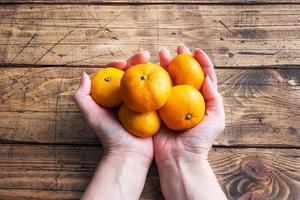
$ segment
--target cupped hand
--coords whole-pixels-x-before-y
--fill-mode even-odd
[[[85,73],[82,73],[80,85],[78,89],[74,95],[74,99],[83,114],[85,119],[87,123],[98,137],[100,140],[104,148],[104,153],[110,156],[129,156],[133,158],[137,157],[147,161],[147,162],[151,162],[153,158],[153,146],[152,137],[144,138],[135,137],[127,132],[118,121],[116,116],[112,111],[105,109],[96,104],[92,98],[90,94],[91,90],[91,80],[89,76]],[[146,51],[142,51],[137,53],[130,58],[126,61],[114,61],[110,62],[107,66],[114,67],[121,69],[126,69],[133,65],[138,64],[145,63],[149,62],[150,58],[150,54]]]
[[[163,126],[157,135],[154,136],[154,143],[155,159],[157,164],[170,160],[182,159],[207,159],[207,155],[217,137],[223,132],[225,125],[225,117],[223,103],[221,95],[217,92],[217,80],[214,68],[212,62],[205,52],[200,49],[196,49],[194,53],[194,57],[200,64],[203,70],[205,77],[201,90],[206,103],[206,109],[205,116],[202,122],[193,128],[181,133],[175,132]],[[160,59],[160,63],[163,67],[167,68],[172,59],[170,53],[166,48],[162,48],[159,53]],[[177,54],[187,53],[191,54],[190,50],[185,45],[179,45],[177,48]]]

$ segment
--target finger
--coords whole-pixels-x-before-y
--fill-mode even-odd
[[[165,47],[162,47],[159,52],[160,65],[166,69],[168,68],[168,66],[170,63],[172,59],[171,54]]]
[[[125,70],[129,68],[134,65],[140,64],[147,63],[150,61],[150,53],[147,51],[142,51],[137,53],[127,60],[127,66],[124,68]]]
[[[206,76],[202,88],[202,93],[206,103],[206,113],[207,115],[211,115],[212,114],[217,116],[221,118],[220,119],[224,120],[224,110],[223,101],[221,96],[217,91],[213,85],[213,84],[209,76]]]
[[[206,53],[202,50],[198,48],[197,48],[194,53],[194,55],[195,59],[199,62],[202,68],[205,75],[205,76],[209,76],[215,89],[217,89],[217,79],[213,64],[211,60]]]
[[[114,67],[120,69],[124,69],[126,67],[127,63],[128,62],[124,61],[115,60],[110,62],[105,66],[110,67]]]
[[[81,74],[81,78],[79,87],[76,93],[79,93],[81,95],[90,95],[91,89],[91,82],[90,77],[85,73],[87,72],[84,72]]]
[[[191,52],[188,48],[188,46],[187,48],[184,44],[180,44],[179,46],[178,44],[177,50],[177,54],[183,54],[184,53],[191,54]]]
[[[75,93],[74,95],[74,99],[81,111],[87,119],[95,118],[101,114],[101,112],[102,108],[97,105],[94,101],[90,95],[91,89],[91,81],[88,75],[84,72],[83,72],[81,76],[81,80],[80,85],[78,89]]]

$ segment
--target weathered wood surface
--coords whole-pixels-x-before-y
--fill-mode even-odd
[[[103,65],[112,59],[128,58],[134,52],[140,49],[147,49],[153,54],[153,62],[157,62],[157,52],[160,47],[165,46],[175,51],[176,44],[183,42],[192,48],[201,47],[208,52],[218,67],[261,67],[280,67],[298,68],[300,61],[300,32],[298,28],[300,24],[300,5],[287,5],[283,4],[273,5],[202,5],[192,4],[186,5],[182,4],[158,5],[153,4],[145,5],[124,4],[118,5],[57,5],[27,4],[16,4],[14,5],[1,5],[0,10],[0,62],[4,63],[78,65]]]
[[[74,102],[72,97],[79,84],[80,73],[84,70],[91,74],[98,68],[58,68],[0,68],[0,94],[1,98],[0,111],[0,139],[4,142],[28,142],[51,143],[98,143],[88,132],[81,113]],[[217,75],[219,79],[219,89],[224,98],[227,126],[224,135],[219,138],[216,144],[221,145],[275,145],[299,147],[300,141],[299,133],[300,127],[300,81],[300,69],[263,69],[259,70],[249,69],[217,69]]]
[[[71,98],[78,85],[80,72],[87,71],[90,75],[96,70],[95,66],[103,66],[111,59],[126,59],[135,51],[146,49],[152,53],[152,62],[157,62],[157,50],[164,45],[175,53],[176,44],[183,42],[192,48],[200,47],[207,51],[216,65],[220,91],[224,98],[227,125],[225,132],[215,143],[217,147],[209,155],[210,162],[224,190],[230,199],[300,199],[300,136],[300,56],[300,0],[252,0],[248,1],[240,0],[160,0],[130,1],[129,5],[126,0],[88,0],[84,2],[77,0],[2,0],[0,8],[0,144],[0,199],[79,199],[86,187],[101,156],[101,148],[97,139],[90,135],[81,114]],[[160,191],[158,174],[154,164],[150,169],[141,199],[163,199]],[[237,148],[237,146],[250,147],[260,146],[264,148]],[[21,3],[11,5],[2,3]],[[278,147],[289,147],[284,150]]]
[[[0,145],[0,199],[13,199],[25,197],[29,198],[34,196],[38,199],[61,199],[62,197],[66,199],[77,199],[86,187],[93,173],[100,158],[102,150],[98,147],[86,146],[73,146],[5,145]],[[268,199],[300,199],[300,150],[292,149],[254,149],[250,148],[242,149],[223,149],[219,148],[211,151],[209,158],[211,164],[224,190],[231,199],[236,199],[244,195],[244,197],[251,194],[254,196],[264,197]],[[141,199],[162,199],[159,187],[159,180],[156,167],[153,164],[149,171],[146,183]]]
[[[102,4],[121,3],[140,4],[155,3],[164,4],[171,3],[175,3],[186,4],[190,3],[205,4],[209,3],[210,4],[257,4],[276,3],[280,3],[291,4],[300,3],[300,1],[298,0],[87,0],[81,1],[83,0],[1,0],[0,3],[37,3],[58,4]]]

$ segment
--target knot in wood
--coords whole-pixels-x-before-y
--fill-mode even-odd
[[[246,159],[241,163],[241,167],[245,174],[246,174],[254,178],[259,179],[263,179],[267,177],[268,173],[265,166],[264,166],[262,162],[256,159]]]

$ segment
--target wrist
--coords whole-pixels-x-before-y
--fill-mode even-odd
[[[94,194],[101,194],[101,199],[138,199],[141,193],[144,186],[145,181],[151,162],[150,160],[138,154],[132,152],[128,152],[110,151],[104,150],[103,154],[92,180],[87,189],[82,199],[92,200],[100,198],[99,195]]]
[[[184,171],[187,171],[196,169],[198,170],[200,166],[207,165],[208,163],[207,154],[201,154],[203,155],[199,155],[196,157],[178,157],[174,159],[170,159],[162,161],[156,164],[158,168],[159,172],[165,172],[172,171],[177,174],[184,174]]]
[[[158,167],[161,166],[165,167],[166,166],[173,165],[177,163],[184,163],[191,164],[195,163],[196,164],[202,161],[206,161],[208,160],[208,156],[209,150],[207,149],[202,149],[202,150],[197,152],[181,151],[174,151],[170,153],[166,156],[167,155],[156,155],[155,158],[156,163]]]
[[[207,159],[190,160],[188,159],[179,159],[174,162],[169,162],[162,166],[162,164],[159,168],[160,181],[165,199],[179,200],[184,199],[219,199],[225,200],[226,197],[219,184],[213,172]]]
[[[183,199],[197,199],[196,196],[197,192],[195,191],[195,186],[198,185],[198,181],[201,179],[199,173],[209,166],[208,160],[204,158],[192,159],[188,158],[184,158],[180,158],[167,160],[157,165],[158,166],[159,176],[163,194],[166,199],[178,200]]]
[[[136,152],[125,151],[119,150],[104,150],[103,152],[102,161],[106,162],[123,163],[132,163],[144,167],[148,170],[152,162],[153,158],[153,157],[146,156]]]

